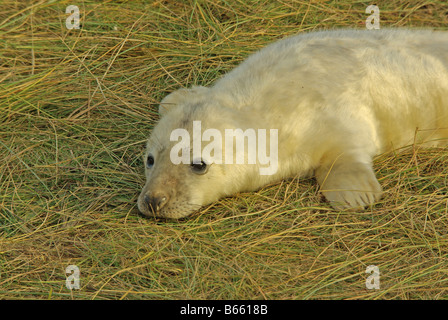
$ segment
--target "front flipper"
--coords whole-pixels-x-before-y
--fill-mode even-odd
[[[341,158],[330,164],[319,167],[316,171],[316,178],[320,186],[320,190],[335,210],[356,210],[363,209],[367,206],[371,205],[378,201],[381,197],[382,189],[375,176],[374,172],[370,163],[364,163],[348,159]]]

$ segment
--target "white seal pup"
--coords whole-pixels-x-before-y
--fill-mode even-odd
[[[267,184],[289,177],[315,175],[321,192],[336,210],[360,209],[378,202],[382,191],[372,168],[372,157],[392,149],[419,143],[425,146],[441,146],[446,144],[448,136],[448,32],[421,30],[383,29],[378,30],[341,30],[316,32],[292,36],[271,44],[250,56],[240,65],[220,79],[210,88],[196,87],[174,91],[163,99],[159,107],[161,119],[151,133],[144,158],[147,181],[138,199],[138,208],[144,215],[171,218],[184,218],[208,203],[239,192],[256,190]],[[202,130],[213,128],[223,133],[227,129],[277,129],[278,167],[272,175],[259,174],[263,165],[258,161],[251,164],[216,163],[203,156],[188,163],[174,164],[169,155],[178,142],[171,137],[173,131],[180,128],[192,133],[195,121],[200,121]],[[189,156],[193,154],[194,140],[182,149]]]

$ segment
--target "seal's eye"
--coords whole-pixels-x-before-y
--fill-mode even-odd
[[[191,163],[191,168],[194,173],[199,174],[205,174],[207,172],[208,168],[207,164],[203,161],[202,162],[202,159],[200,163]]]
[[[154,164],[154,157],[150,154],[149,154],[146,161],[146,165],[148,169],[152,168],[152,167]]]

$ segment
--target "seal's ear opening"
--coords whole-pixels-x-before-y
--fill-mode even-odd
[[[208,88],[201,86],[194,86],[188,89],[184,88],[179,89],[171,93],[164,98],[161,102],[158,110],[160,115],[163,116],[170,110],[182,103],[183,101],[193,99],[197,97],[206,92]]]

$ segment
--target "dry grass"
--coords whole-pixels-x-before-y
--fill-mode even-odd
[[[180,222],[146,219],[138,216],[135,202],[144,181],[141,157],[145,140],[158,117],[155,105],[167,93],[181,86],[211,83],[255,50],[276,39],[299,32],[325,28],[352,27],[363,29],[368,1],[206,1],[79,1],[82,29],[69,31],[65,27],[65,7],[74,1],[19,1],[3,0],[0,5],[0,184],[0,298],[11,299],[400,299],[446,299],[448,295],[448,245],[447,150],[417,150],[382,156],[374,161],[380,181],[386,191],[383,201],[369,211],[356,213],[334,212],[321,198],[314,180],[292,180],[220,201],[191,218]],[[447,28],[448,23],[448,5],[443,1],[376,1],[380,8],[382,26]],[[65,286],[65,267],[75,264],[81,269],[81,289],[70,291]],[[365,268],[372,264],[379,267],[381,274],[381,290],[367,290]]]

